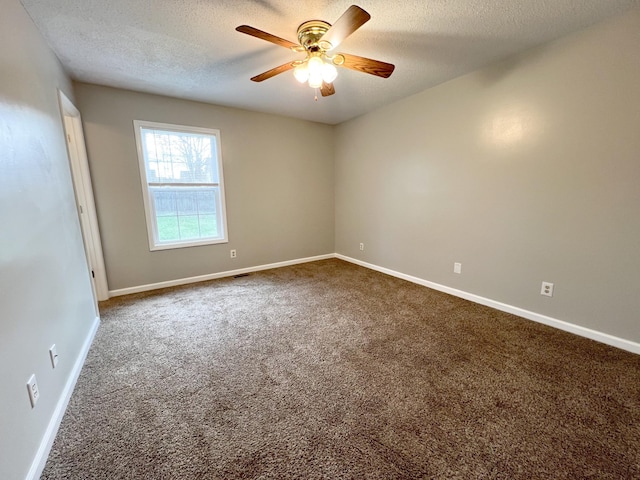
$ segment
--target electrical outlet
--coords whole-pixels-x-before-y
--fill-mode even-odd
[[[237,257],[237,253],[235,249],[231,249],[230,252],[230,258],[235,258]]]
[[[49,350],[52,367],[54,368],[56,367],[58,363],[58,359],[57,348],[55,344],[53,344],[50,348]]]
[[[461,274],[462,265],[461,264],[456,262],[455,264],[454,262],[454,273],[459,274]]]
[[[27,383],[27,388],[32,408],[34,408],[39,398],[39,391],[36,379],[35,374],[32,374]]]
[[[360,251],[364,251],[364,243],[360,243],[359,246]]]
[[[546,296],[552,297],[553,295],[554,284],[549,282],[542,282],[541,292],[541,295]]]

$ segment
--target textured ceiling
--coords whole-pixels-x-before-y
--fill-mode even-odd
[[[600,20],[640,5],[640,0],[415,0],[396,1],[361,0],[356,3],[371,14],[371,20],[343,42],[337,50],[396,64],[395,72],[388,80],[345,69],[339,69],[335,95],[314,101],[313,89],[296,82],[290,71],[260,83],[250,81],[250,77],[302,56],[281,47],[235,31],[236,26],[246,24],[292,41],[297,41],[296,31],[299,24],[309,19],[319,19],[334,23],[353,1],[216,0],[22,0],[23,4],[71,76],[80,81],[284,115],[331,124],[336,124],[534,46],[586,27]]]

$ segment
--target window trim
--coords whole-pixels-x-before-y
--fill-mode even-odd
[[[227,215],[226,209],[221,139],[220,130],[200,127],[196,127],[138,120],[133,120],[134,128],[144,208],[148,241],[150,251],[164,250],[216,244],[228,243]],[[148,181],[141,132],[142,128],[158,129],[173,132],[203,134],[216,137],[216,158],[218,170],[218,184],[220,203],[219,207],[223,236],[215,239],[189,240],[182,241],[162,242],[158,241],[158,234],[154,202],[150,192],[150,183],[156,183]],[[187,186],[199,186],[194,183]],[[183,187],[188,185],[179,184]]]

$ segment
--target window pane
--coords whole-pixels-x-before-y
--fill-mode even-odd
[[[154,197],[156,216],[176,215],[176,206],[175,193],[173,189],[168,189],[160,187],[151,187],[151,192]]]
[[[195,239],[200,238],[199,218],[198,215],[190,215],[186,216],[179,216],[178,218],[180,233],[180,237],[182,240]]]
[[[176,201],[177,211],[179,215],[198,215],[198,202],[197,200],[198,194],[197,190],[189,188],[181,188],[178,190],[176,190]]]
[[[200,189],[197,199],[198,203],[198,210],[200,214],[216,214],[216,206],[217,194],[218,188],[210,188],[208,189]]]
[[[178,224],[178,220],[176,216],[158,216],[157,219],[158,236],[160,242],[167,242],[176,241],[180,240],[179,233]]]
[[[219,178],[216,159],[217,155],[216,136],[192,133],[176,132],[142,128],[142,135],[146,160],[147,177],[149,182],[169,183],[173,182],[186,183],[219,183]]]
[[[218,238],[223,233],[217,224],[216,210],[218,199],[218,187],[196,187],[169,186],[165,187],[149,187],[154,200],[158,233],[158,241],[163,242],[172,242],[208,238]]]
[[[216,219],[215,215],[203,215],[199,215],[200,219],[200,223],[201,235],[205,237],[217,237],[219,236],[216,224]]]

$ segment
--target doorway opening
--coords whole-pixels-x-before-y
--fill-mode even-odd
[[[109,299],[109,294],[102,248],[99,231],[92,186],[80,113],[70,100],[65,96],[63,92],[59,91],[59,98],[73,183],[79,220],[82,233],[85,252],[95,300],[97,313],[97,302]]]

